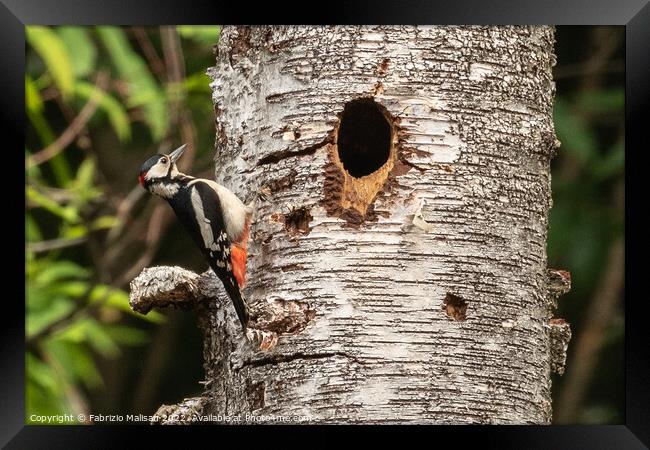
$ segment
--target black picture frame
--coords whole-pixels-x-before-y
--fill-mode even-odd
[[[22,159],[18,146],[24,145],[24,103],[25,25],[100,24],[130,25],[187,24],[263,24],[274,23],[291,24],[375,24],[392,23],[415,24],[460,24],[465,23],[504,24],[607,25],[624,25],[626,32],[626,296],[626,416],[624,425],[596,426],[514,426],[418,427],[407,432],[435,431],[443,439],[450,439],[454,446],[472,443],[483,448],[570,449],[643,449],[650,445],[650,328],[646,324],[646,301],[641,282],[645,267],[638,239],[643,236],[646,189],[642,182],[643,152],[646,148],[650,91],[650,6],[647,0],[605,0],[501,1],[457,0],[443,4],[425,0],[393,2],[354,1],[343,4],[323,3],[322,7],[270,3],[219,2],[203,0],[144,0],[128,2],[120,0],[3,0],[0,6],[0,30],[3,50],[0,54],[3,92],[1,109],[5,140],[12,143],[3,153]],[[110,448],[129,442],[125,429],[141,433],[141,426],[24,426],[24,306],[20,300],[20,290],[15,294],[4,294],[1,358],[2,363],[0,443],[8,448]],[[216,432],[225,443],[229,432],[222,427],[182,427],[184,436]],[[14,210],[11,196],[2,196],[7,216]],[[19,170],[18,161],[7,163],[10,158],[4,157],[4,171]],[[150,440],[161,427],[148,427],[145,439]],[[18,239],[8,239],[16,245],[16,254],[25,256]],[[264,427],[265,441],[276,433],[269,427]],[[290,427],[294,437],[304,429]],[[8,270],[20,270],[19,264]],[[284,426],[281,433],[290,431]]]

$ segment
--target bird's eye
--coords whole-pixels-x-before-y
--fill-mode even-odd
[[[160,161],[164,164],[168,163],[167,162],[167,158],[166,157],[162,157]]]

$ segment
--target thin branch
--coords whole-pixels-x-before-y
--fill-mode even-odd
[[[179,125],[182,141],[188,145],[183,158],[179,162],[179,168],[182,170],[188,170],[192,168],[195,156],[196,131],[193,124],[191,113],[184,105],[181,91],[176,90],[171,102],[171,110],[170,114],[171,120]],[[160,28],[162,46],[168,75],[167,76],[169,82],[174,83],[177,89],[180,89],[182,83],[185,78],[185,71],[184,56],[179,36],[174,26],[164,26]]]
[[[67,204],[75,199],[75,193],[71,192],[70,190],[52,187],[39,184],[36,180],[29,180],[31,181],[27,184],[41,194],[45,196],[59,204],[63,205]],[[32,202],[27,202],[27,208],[40,207],[40,204],[33,204]]]
[[[144,194],[145,192],[141,186],[136,185],[129,193],[126,197],[125,196],[117,207],[116,216],[117,223],[109,232],[106,241],[109,245],[116,240],[116,239],[122,232],[131,211]]]
[[[161,26],[160,29],[161,39],[163,46],[163,50],[165,62],[165,66],[167,70],[167,79],[171,82],[182,82],[185,77],[185,70],[181,45],[175,26]]]
[[[60,95],[54,99],[63,114],[67,122],[70,123],[74,120],[75,116],[75,112],[71,106],[66,103]],[[88,150],[91,144],[90,139],[88,136],[88,129],[85,123],[76,137],[76,145],[84,150]]]
[[[40,91],[40,95],[42,100],[44,101],[48,101],[53,100],[56,98],[60,97],[60,91],[53,85],[47,87]]]
[[[168,205],[163,203],[159,203],[154,210],[150,219],[149,225],[145,242],[145,249],[140,258],[115,281],[115,285],[122,286],[127,284],[145,267],[151,263],[160,244],[160,239],[164,230],[166,229],[171,219],[171,212]]]
[[[162,79],[165,73],[165,67],[162,61],[158,55],[146,31],[143,27],[132,27],[131,29],[146,58],[151,69],[159,79]]]
[[[89,423],[89,418],[88,420],[90,409],[87,400],[75,384],[75,383],[68,381],[68,377],[66,375],[66,371],[58,359],[55,358],[52,353],[43,349],[39,349],[39,354],[42,358],[44,362],[54,370],[58,376],[59,381],[62,385],[65,392],[66,397],[74,411],[78,414],[82,414],[83,418],[84,419],[79,421],[83,423]],[[82,417],[77,416],[78,419],[82,419]]]
[[[97,109],[99,100],[103,95],[108,82],[108,74],[105,72],[100,72],[97,77],[94,90],[89,99],[75,119],[71,122],[66,130],[52,143],[29,158],[26,166],[31,167],[41,164],[57,155],[73,142],[76,137],[82,132],[85,126]]]
[[[45,252],[53,250],[65,248],[75,246],[81,244],[87,240],[87,236],[83,236],[76,238],[70,239],[62,238],[49,240],[30,243],[26,243],[26,251],[37,253]]]

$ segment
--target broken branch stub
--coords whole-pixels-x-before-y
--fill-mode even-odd
[[[567,350],[572,334],[570,324],[563,319],[559,318],[553,318],[549,320],[550,334],[550,359],[551,371],[561,375],[564,373],[567,355]],[[554,269],[547,269],[548,281],[548,294],[551,307],[553,310],[557,308],[557,302],[559,297],[569,292],[571,288],[571,275],[569,271]]]
[[[199,274],[177,267],[160,266],[145,269],[130,283],[130,306],[134,311],[144,314],[155,308],[159,309],[170,307],[185,309],[194,309],[202,303],[215,301],[220,298],[226,298],[221,282],[211,270]],[[272,349],[276,345],[278,334],[292,334],[302,331],[315,316],[315,311],[305,302],[291,300],[276,299],[265,302],[259,302],[250,311],[251,318],[247,332],[247,336],[251,342],[256,342],[264,350]],[[233,308],[228,300],[228,308]]]
[[[564,372],[566,361],[568,345],[572,335],[569,323],[562,319],[551,319],[549,323],[550,329],[550,357],[551,370],[561,376]]]
[[[162,308],[171,306],[184,309],[192,309],[206,297],[202,294],[199,287],[199,274],[177,267],[160,266],[151,268],[145,268],[130,284],[129,305],[135,311],[146,315],[152,308]]]
[[[571,274],[569,271],[556,269],[548,269],[549,291],[550,295],[556,298],[569,292],[571,288]]]

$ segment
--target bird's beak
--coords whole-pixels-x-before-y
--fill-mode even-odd
[[[187,145],[188,144],[184,144],[169,154],[170,160],[171,158],[172,163],[175,163],[180,157],[183,153]]]

